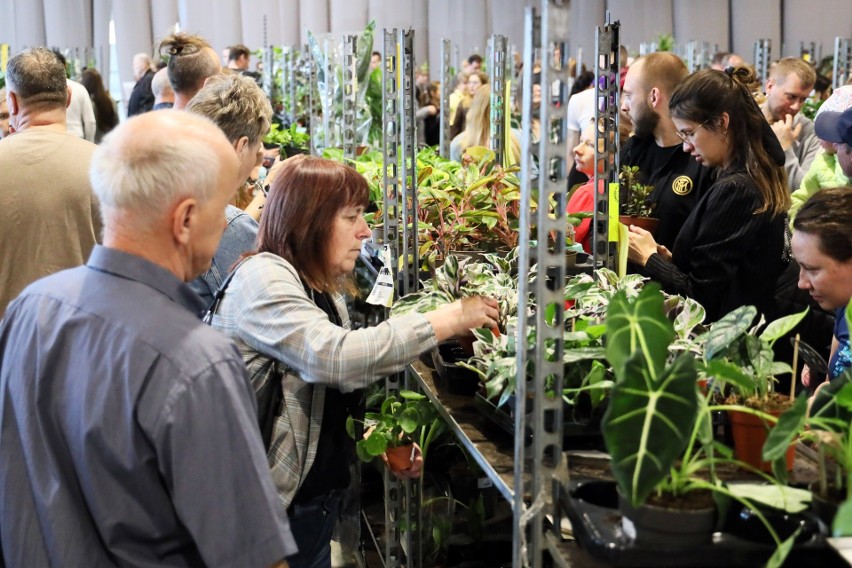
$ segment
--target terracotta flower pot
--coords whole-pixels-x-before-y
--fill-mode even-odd
[[[653,236],[656,232],[659,221],[658,219],[646,217],[637,217],[622,215],[618,218],[620,222],[625,225],[634,225],[649,231]]]
[[[737,411],[729,411],[736,458],[763,471],[772,473],[772,463],[762,460],[762,449],[772,425],[766,423],[760,418],[751,414]],[[787,472],[792,470],[795,452],[795,445],[791,444],[785,455]],[[780,415],[781,411],[768,411],[767,413],[776,417]]]
[[[413,444],[408,444],[386,449],[386,455],[390,469],[395,472],[401,471],[409,468],[412,466]]]

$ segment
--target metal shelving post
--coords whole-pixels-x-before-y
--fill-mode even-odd
[[[834,45],[833,75],[832,84],[834,90],[846,84],[852,74],[852,39],[846,38],[836,37]]]
[[[596,131],[595,152],[595,188],[603,188],[603,191],[595,191],[595,205],[592,224],[592,254],[595,267],[613,267],[615,263],[615,247],[610,244],[617,240],[617,227],[610,226],[610,208],[613,203],[610,199],[610,184],[617,184],[620,167],[619,160],[619,106],[618,77],[620,65],[619,56],[619,23],[610,23],[608,12],[606,26],[596,28],[595,88],[596,94],[595,117]],[[609,156],[613,157],[611,162]]]
[[[450,108],[449,99],[451,91],[455,88],[455,78],[451,72],[450,60],[451,56],[451,40],[442,38],[441,57],[440,80],[440,116],[439,153],[442,158],[449,159],[450,132]]]
[[[397,35],[395,29],[391,31],[383,30],[382,64],[383,120],[385,126],[383,130],[383,211],[384,243],[390,247],[391,255],[391,272],[394,276],[394,281],[399,282],[396,269],[400,252],[399,248],[400,202],[399,158],[398,153],[400,145],[398,99],[399,69],[397,53]],[[401,530],[398,522],[386,522],[384,564],[385,568],[398,568],[401,563]],[[385,471],[384,476],[385,519],[399,519],[402,508],[402,484]],[[399,390],[401,374],[389,376],[386,380],[386,396]]]
[[[506,36],[494,34],[490,37],[488,42],[489,64],[489,72],[491,76],[490,107],[490,146],[495,155],[496,162],[502,165],[504,161],[504,155],[506,148],[505,113],[506,91],[506,66],[508,42]]]
[[[545,384],[555,393],[562,393],[564,376],[563,357],[564,300],[562,292],[566,274],[565,248],[568,157],[566,108],[569,76],[567,40],[570,32],[568,4],[552,0],[541,0],[540,43],[535,41],[534,11],[528,8],[525,31],[524,97],[523,132],[529,132],[531,123],[532,63],[533,45],[539,43],[542,50],[541,80],[543,96],[540,106],[541,135],[539,145],[540,170],[544,173],[538,177],[538,191],[533,190],[530,172],[530,143],[528,135],[523,137],[521,199],[523,210],[520,232],[520,262],[521,286],[519,290],[516,398],[520,405],[531,395],[533,401],[532,422],[533,441],[528,472],[524,435],[515,435],[515,485],[513,509],[517,533],[513,540],[513,565],[541,568],[550,539],[544,538],[545,514],[552,503],[554,476],[564,468],[562,448],[562,397],[546,395]],[[527,294],[523,275],[528,274],[530,258],[529,204],[535,195],[538,204],[534,232],[539,276]],[[515,433],[526,432],[526,419],[522,410],[515,413]],[[535,349],[525,352],[529,333],[535,334]],[[534,315],[529,316],[528,298],[537,308]],[[547,324],[545,313],[553,311],[553,323]],[[525,493],[532,499],[529,505],[524,501]],[[553,352],[548,357],[546,343]],[[533,373],[527,373],[531,361]],[[525,473],[529,474],[527,486]]]
[[[309,123],[308,126],[308,131],[310,134],[310,151],[311,155],[317,155],[316,138],[316,118],[314,112],[314,108],[316,103],[314,94],[317,77],[316,74],[316,62],[312,53],[308,49],[306,59],[308,95],[308,110],[307,114]]]
[[[342,127],[343,153],[347,158],[354,159],[356,151],[355,136],[355,113],[357,86],[356,63],[357,44],[358,36],[346,34],[343,39],[342,68],[343,72],[342,93],[342,104],[343,108],[342,119]]]
[[[765,82],[768,76],[768,72],[771,61],[771,39],[758,39],[754,45],[754,66],[758,76],[763,84]]]

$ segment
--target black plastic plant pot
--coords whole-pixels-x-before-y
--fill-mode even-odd
[[[810,511],[805,511],[801,513],[791,513],[775,508],[767,506],[757,506],[758,509],[782,541],[790,537],[798,529],[802,529],[794,542],[799,544],[809,541],[821,531],[816,515]],[[726,516],[722,531],[735,535],[743,540],[768,545],[775,545],[773,540],[765,525],[752,509],[738,502],[733,502]]]
[[[647,505],[633,507],[625,497],[619,494],[619,508],[623,515],[622,526],[626,534],[631,537],[639,545],[672,549],[691,548],[711,544],[716,518],[716,506],[700,509],[673,509]]]
[[[290,157],[294,156],[298,154],[307,154],[309,150],[291,145],[281,145],[279,151],[280,160],[284,160]]]

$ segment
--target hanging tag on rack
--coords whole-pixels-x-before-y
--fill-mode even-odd
[[[392,265],[392,258],[390,245],[384,244],[382,251],[382,261],[383,265],[378,274],[374,286],[366,300],[369,304],[389,307],[393,304],[394,288],[393,276],[390,269]]]

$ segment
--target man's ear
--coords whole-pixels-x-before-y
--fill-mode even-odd
[[[239,156],[246,148],[248,146],[249,140],[247,136],[242,136],[233,144],[235,151]]]
[[[649,104],[652,108],[656,109],[661,103],[662,99],[660,90],[656,86],[650,89],[648,96],[649,98]]]
[[[17,94],[11,91],[7,93],[7,100],[8,108],[10,116],[16,116],[19,112],[19,105],[17,101]]]
[[[770,77],[766,79],[764,90],[765,93],[769,93],[772,88],[776,85],[776,81],[774,78]]]
[[[198,211],[198,201],[194,198],[185,198],[178,202],[173,210],[172,221],[172,225],[173,237],[178,244],[187,245],[190,240],[191,234],[195,227],[195,221]]]

